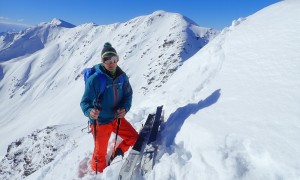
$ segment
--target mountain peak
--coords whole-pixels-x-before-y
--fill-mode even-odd
[[[163,10],[158,10],[154,12],[153,11],[152,15],[160,15],[162,14],[169,13]]]
[[[181,19],[187,22],[188,23],[193,24],[198,26],[198,24],[189,18],[181,14],[173,12],[169,12],[162,10],[158,10],[156,11],[151,14],[150,13],[150,17],[157,17],[155,16],[162,17],[164,16],[167,17],[169,20],[170,16],[171,16]]]
[[[72,24],[57,18],[55,18],[49,23],[52,25],[62,27],[68,28],[72,28],[76,26]]]

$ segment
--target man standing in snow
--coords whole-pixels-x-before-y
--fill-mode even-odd
[[[106,158],[108,142],[112,132],[118,134],[123,140],[112,154],[112,156],[110,160],[119,155],[123,156],[130,146],[133,146],[139,135],[129,122],[124,118],[126,113],[130,110],[132,99],[132,89],[127,76],[117,64],[119,58],[116,51],[109,42],[105,43],[105,44],[101,54],[102,62],[94,67],[96,72],[87,79],[84,93],[80,105],[85,116],[90,118],[91,127],[94,138],[95,146],[91,164],[92,169],[97,172],[102,172],[107,165]],[[96,73],[101,74],[106,79],[102,82]],[[101,83],[105,83],[104,90],[101,90]]]

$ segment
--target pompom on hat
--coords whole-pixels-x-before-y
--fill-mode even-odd
[[[102,58],[106,56],[115,56],[113,55],[117,56],[117,54],[116,50],[112,47],[111,43],[107,42],[104,44],[103,50],[102,48],[101,56]]]

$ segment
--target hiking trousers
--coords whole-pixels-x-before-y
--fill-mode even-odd
[[[95,131],[94,126],[92,123],[91,128],[94,139],[94,145],[95,145],[91,163],[92,170],[96,171],[101,172],[107,167],[106,157],[107,153],[108,142],[110,138],[112,132],[116,133],[118,124],[118,118],[109,123],[110,124],[104,124],[96,125],[96,138],[95,135]],[[121,118],[118,134],[123,140],[118,146],[117,148],[121,148],[121,150],[125,153],[129,148],[129,147],[134,145],[138,137],[138,133],[137,132],[128,121],[124,118]]]

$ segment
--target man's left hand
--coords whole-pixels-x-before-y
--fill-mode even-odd
[[[126,114],[126,110],[124,109],[118,109],[117,111],[118,115],[117,118],[124,118]]]

